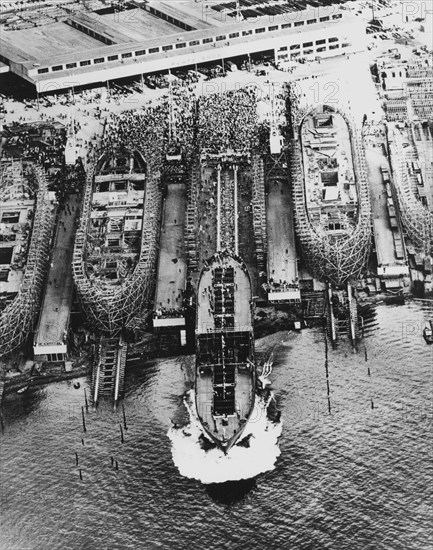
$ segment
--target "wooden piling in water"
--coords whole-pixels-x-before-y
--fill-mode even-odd
[[[124,442],[124,436],[122,426],[120,423],[119,427],[120,427],[121,441],[122,445]]]
[[[122,404],[123,418],[124,428],[126,432],[128,429],[126,422],[126,418],[124,405]]]
[[[83,430],[85,434],[87,432],[85,420],[84,408],[82,405],[81,409],[82,413],[82,418]]]
[[[87,397],[86,390],[84,387],[84,395],[85,401],[86,413],[88,413],[88,402]]]

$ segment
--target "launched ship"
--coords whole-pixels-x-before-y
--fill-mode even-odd
[[[120,148],[103,153],[88,177],[80,225],[76,238],[74,253],[74,277],[79,298],[90,322],[98,332],[110,335],[116,335],[134,318],[142,304],[151,271],[148,264],[152,263],[151,250],[152,228],[155,218],[152,198],[149,190],[147,168],[145,160],[139,151]]]
[[[339,285],[359,276],[366,265],[370,249],[370,208],[364,155],[361,143],[352,125],[343,113],[327,105],[321,105],[304,113],[294,125],[294,146],[292,167],[297,231],[310,269],[317,278]]]
[[[252,296],[251,280],[245,264],[240,258],[228,252],[218,252],[205,263],[200,275],[197,294],[196,353],[196,374],[195,393],[197,413],[207,438],[226,453],[236,444],[240,442],[255,402],[256,376],[254,353]]]

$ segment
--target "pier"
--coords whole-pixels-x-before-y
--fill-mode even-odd
[[[387,159],[379,147],[367,147],[366,152],[371,198],[372,218],[377,260],[377,274],[384,281],[387,288],[400,285],[400,277],[409,274],[401,229],[397,202],[393,193],[392,184],[390,180],[390,169]]]
[[[268,295],[269,302],[300,302],[300,292],[297,284],[298,276],[297,256],[295,242],[293,205],[290,195],[290,190],[283,180],[275,178],[269,185],[266,208],[268,247],[268,268],[269,280],[273,280]]]
[[[183,296],[186,280],[186,258],[184,237],[186,214],[186,188],[185,183],[173,184],[167,186],[167,194],[164,204],[162,228],[160,241],[159,260],[153,327],[159,331],[169,330],[173,329],[177,330],[185,328],[185,318],[183,314]]]
[[[59,211],[56,235],[46,285],[41,311],[34,341],[34,355],[36,361],[65,361],[67,352],[67,339],[74,287],[71,267],[76,228],[76,220],[79,204],[79,199],[78,195],[72,195],[64,208]]]

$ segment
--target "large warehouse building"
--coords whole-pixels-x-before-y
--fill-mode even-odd
[[[47,23],[23,29],[3,28],[0,40],[0,59],[12,72],[33,84],[39,93],[48,92],[183,67],[264,52],[272,52],[276,61],[315,56],[325,57],[360,50],[366,33],[361,20],[345,9],[345,5],[333,5],[318,8],[296,9],[296,3],[279,0],[245,0],[226,2],[183,0],[149,0],[139,4],[128,5],[125,11],[102,10],[90,11],[84,8],[72,10],[64,7],[64,17],[58,17]]]

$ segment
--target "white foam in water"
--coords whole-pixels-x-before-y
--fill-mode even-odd
[[[277,459],[280,454],[278,442],[282,429],[282,421],[274,422],[268,419],[266,412],[273,397],[268,393],[267,398],[260,395],[256,395],[255,405],[241,440],[251,433],[249,448],[235,445],[225,456],[223,451],[217,448],[206,450],[202,449],[200,437],[203,433],[203,429],[199,420],[195,405],[194,390],[190,390],[183,399],[190,416],[190,423],[182,428],[171,428],[167,434],[172,442],[172,454],[174,463],[182,476],[199,480],[205,484],[226,482],[252,478],[263,472],[273,470]],[[263,382],[269,382],[264,377]]]

